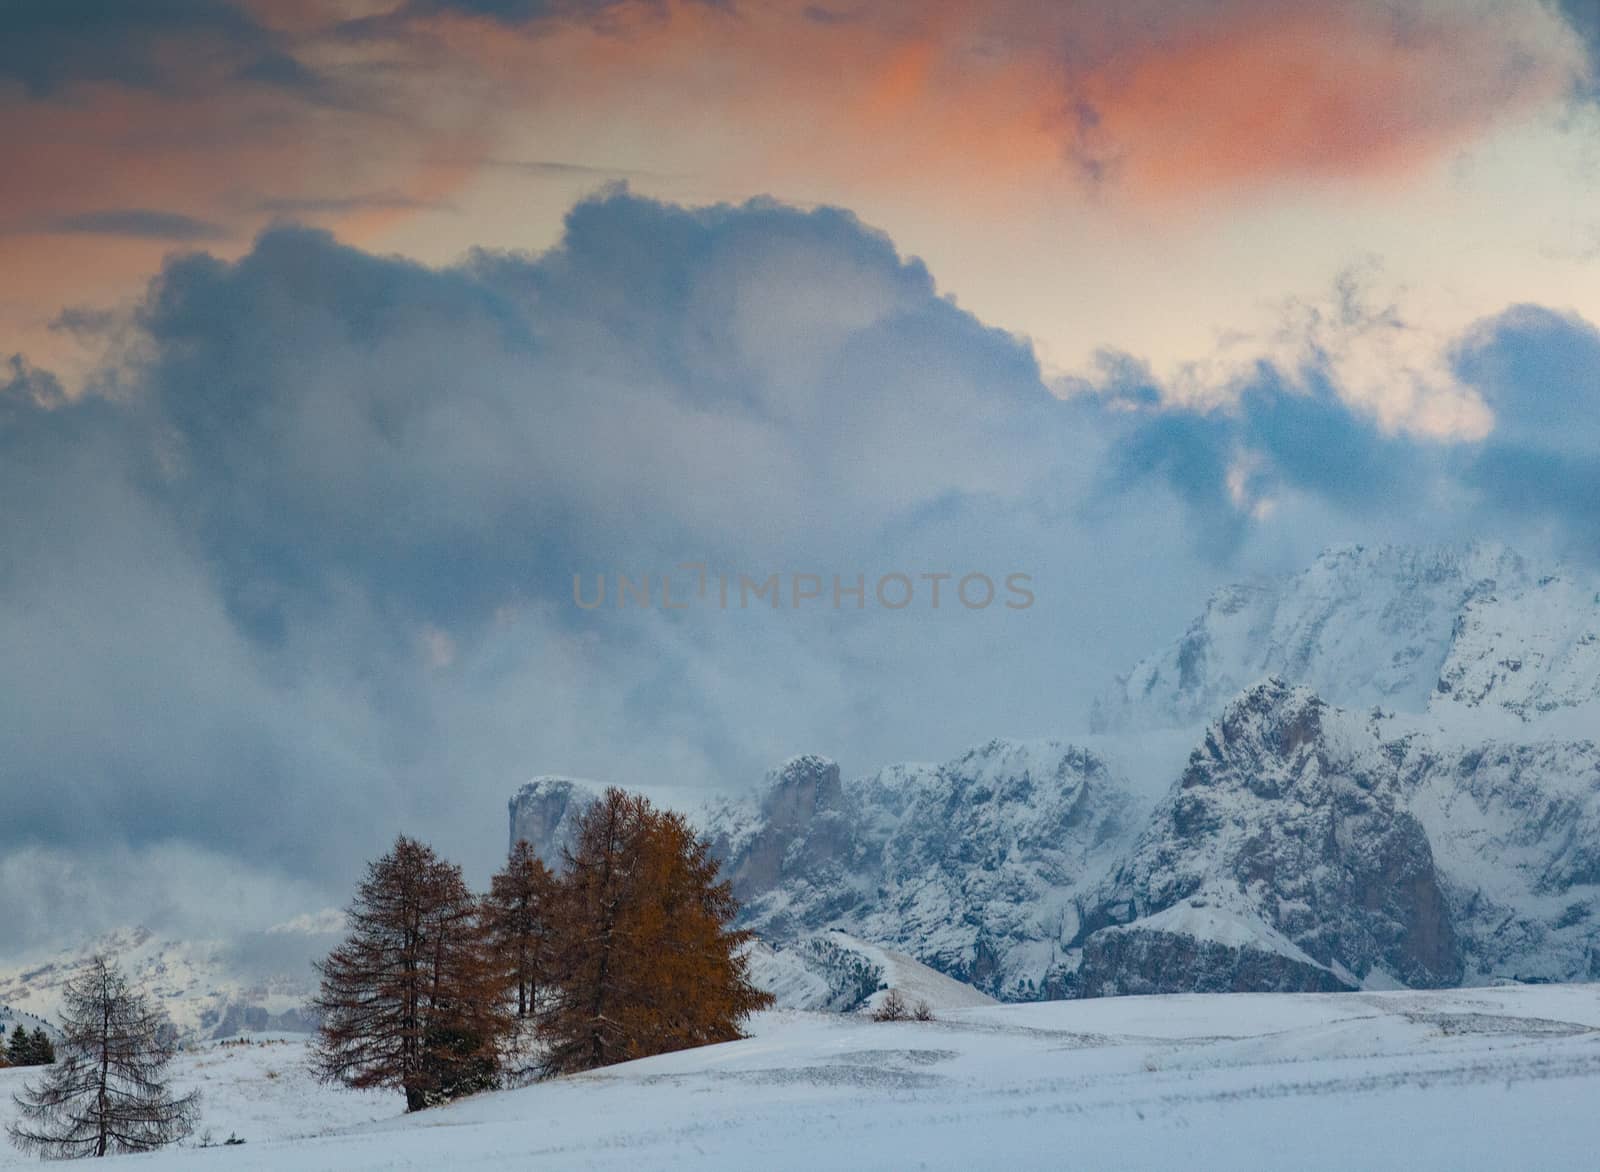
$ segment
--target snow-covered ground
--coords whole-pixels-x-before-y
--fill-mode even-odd
[[[762,1015],[747,1040],[623,1065],[403,1117],[397,1095],[357,1095],[316,1086],[303,1072],[301,1043],[204,1050],[185,1058],[181,1078],[206,1089],[205,1125],[219,1141],[236,1130],[245,1146],[129,1158],[128,1167],[287,1169],[664,1168],[1191,1168],[1466,1169],[1594,1167],[1600,1132],[1600,986],[1542,986],[1417,993],[1193,995],[998,1006],[948,1011],[937,1023],[874,1023],[860,1017],[787,1012]],[[0,1091],[24,1072],[4,1071]]]
[[[202,1093],[202,1119],[191,1144],[199,1144],[204,1137],[219,1145],[233,1133],[249,1142],[279,1142],[275,1148],[284,1168],[294,1167],[286,1142],[397,1116],[404,1108],[397,1095],[377,1092],[360,1092],[322,1086],[313,1079],[306,1068],[307,1049],[303,1035],[257,1035],[245,1045],[206,1043],[180,1053],[171,1070],[174,1084],[184,1090],[199,1088]],[[41,1075],[40,1068],[0,1068],[0,1127],[17,1116],[12,1094]],[[0,1168],[34,1166],[39,1161],[24,1157],[0,1135]],[[181,1153],[162,1153],[163,1160]]]

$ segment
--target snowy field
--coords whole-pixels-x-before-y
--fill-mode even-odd
[[[1544,986],[1434,992],[1128,998],[949,1010],[940,1022],[883,1024],[837,1015],[774,1013],[757,1018],[746,1041],[641,1061],[402,1117],[398,1095],[363,1095],[317,1087],[304,1072],[302,1042],[204,1050],[182,1059],[181,1079],[205,1090],[204,1125],[218,1142],[234,1130],[246,1145],[125,1158],[128,1166],[248,1170],[706,1167],[718,1169],[949,1168],[1424,1169],[1595,1168],[1600,1150],[1600,986]],[[0,1090],[13,1088],[25,1072],[0,1070]],[[7,1149],[0,1166],[25,1163]]]

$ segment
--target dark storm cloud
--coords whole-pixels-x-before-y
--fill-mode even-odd
[[[34,230],[48,234],[73,235],[100,235],[179,243],[208,242],[227,238],[231,233],[221,224],[180,213],[142,208],[119,208],[80,213],[56,217],[43,222]]]
[[[921,395],[926,412],[975,412],[984,398],[1046,404],[1029,351],[939,299],[921,265],[901,263],[890,243],[835,210],[803,214],[766,204],[696,213],[618,195],[580,205],[560,248],[537,261],[503,254],[443,272],[338,246],[326,235],[299,229],[270,230],[237,265],[198,255],[171,263],[151,293],[142,322],[158,356],[145,376],[150,401],[176,438],[176,472],[159,489],[186,531],[200,538],[234,616],[256,637],[276,642],[297,611],[319,611],[353,582],[378,594],[394,616],[446,625],[479,623],[523,591],[560,596],[582,548],[675,533],[698,542],[706,521],[686,501],[719,485],[749,504],[728,514],[741,522],[758,516],[769,490],[735,450],[692,452],[701,424],[744,431],[816,479],[828,479],[854,447],[847,428],[897,444],[906,459],[933,454],[900,424],[890,389]],[[823,305],[798,307],[821,315],[815,338],[789,337],[780,320],[740,322],[740,280],[768,282],[786,265],[802,263],[867,283],[864,323]],[[811,381],[791,387],[782,352],[817,365]],[[643,414],[662,430],[658,437],[629,434]],[[775,513],[803,513],[794,500],[772,500]],[[580,457],[565,430],[592,446]],[[592,456],[611,449],[619,468]],[[632,479],[631,495],[606,496]]]
[[[1142,480],[1154,479],[1164,484],[1185,506],[1196,525],[1193,543],[1222,561],[1232,556],[1248,527],[1248,519],[1231,498],[1226,482],[1237,439],[1234,423],[1220,414],[1158,412],[1132,428],[1117,450],[1107,488],[1102,490],[1113,502]]]
[[[1575,315],[1532,305],[1517,305],[1477,325],[1461,340],[1454,359],[1459,377],[1479,391],[1496,414],[1497,424],[1491,442],[1527,444],[1558,449],[1594,450],[1600,443],[1600,330]]]
[[[59,382],[54,375],[30,365],[21,355],[13,354],[0,369],[0,421],[4,421],[7,410],[20,412],[61,405],[66,400]]]
[[[1138,404],[1116,449],[1107,484],[1117,492],[1146,479],[1163,484],[1182,502],[1197,524],[1196,539],[1213,549],[1231,551],[1252,527],[1247,514],[1256,501],[1271,501],[1287,490],[1361,518],[1394,520],[1431,502],[1451,502],[1432,518],[1443,528],[1459,527],[1469,515],[1474,526],[1513,542],[1534,528],[1553,529],[1564,552],[1587,559],[1600,559],[1600,332],[1582,318],[1537,306],[1519,304],[1470,328],[1453,349],[1455,376],[1479,394],[1495,415],[1493,431],[1479,443],[1437,443],[1383,430],[1373,418],[1341,398],[1326,366],[1327,354],[1288,382],[1282,371],[1263,363],[1230,404],[1202,412],[1151,406],[1149,373],[1129,358],[1103,358],[1100,380],[1079,386],[1114,403]]]
[[[565,23],[584,24],[606,28],[622,17],[642,14],[655,18],[668,17],[672,6],[671,0],[407,0],[396,11],[395,16],[400,20],[446,15],[489,21],[509,28],[536,29],[540,26]],[[731,7],[729,0],[691,0],[704,6],[718,8]]]
[[[1559,0],[1559,10],[1573,29],[1582,39],[1587,49],[1591,65],[1591,72],[1586,89],[1587,96],[1600,99],[1600,0]]]
[[[0,8],[0,81],[16,81],[30,99],[61,98],[76,84],[102,83],[165,94],[188,94],[211,91],[239,82],[313,93],[321,84],[281,35],[259,23],[240,5],[223,0],[142,0],[138,4],[117,0],[10,0]]]
[[[1600,329],[1577,317],[1536,306],[1519,305],[1475,327],[1464,340],[1455,359],[1461,377],[1480,392],[1497,415],[1497,428],[1464,464],[1463,477],[1486,506],[1526,522],[1553,523],[1574,536],[1590,557],[1600,558],[1600,378]]]
[[[1285,483],[1358,511],[1396,502],[1422,469],[1418,454],[1426,448],[1411,440],[1385,435],[1373,421],[1342,401],[1324,373],[1313,372],[1307,392],[1289,388],[1279,373],[1268,366],[1241,398],[1242,436],[1247,448],[1265,454]]]
[[[1413,501],[1439,463],[1441,447],[1383,433],[1374,420],[1341,399],[1323,370],[1301,371],[1305,386],[1291,386],[1277,368],[1263,362],[1230,405],[1205,411],[1170,410],[1151,406],[1151,387],[1139,365],[1124,361],[1101,364],[1116,380],[1101,389],[1114,401],[1134,402],[1141,406],[1117,450],[1110,485],[1118,491],[1147,478],[1164,483],[1185,505],[1198,525],[1195,541],[1219,557],[1229,557],[1251,527],[1252,507],[1290,489],[1357,515],[1378,515]]]
[[[797,680],[847,715],[832,735],[863,737],[862,679],[841,679],[831,650],[796,628],[722,616],[585,615],[569,602],[574,571],[655,573],[693,556],[760,573],[860,568],[884,540],[983,527],[1075,450],[1026,346],[939,298],[928,272],[845,212],[799,212],[769,203],[688,211],[614,192],[575,209],[560,247],[540,257],[485,253],[443,270],[361,252],[307,228],[272,229],[235,263],[196,253],[170,260],[139,308],[130,363],[104,380],[118,395],[64,401],[47,377],[16,359],[0,404],[0,640],[7,647],[0,735],[7,809],[0,840],[68,849],[111,838],[143,851],[173,839],[308,876],[343,876],[351,859],[404,825],[426,825],[445,845],[495,842],[504,790],[529,772],[564,767],[612,777],[717,787],[755,776],[806,730],[774,737],[774,713]],[[971,501],[965,511],[924,510],[951,498]]]

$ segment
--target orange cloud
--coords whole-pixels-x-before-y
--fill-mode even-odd
[[[884,194],[901,204],[969,217],[1023,216],[1042,203],[1083,199],[1087,174],[1107,197],[1171,207],[1244,188],[1405,175],[1564,94],[1584,67],[1579,39],[1542,0],[1416,0],[1403,11],[1379,0],[1327,0],[1321,3],[1062,0],[887,0],[839,7],[827,20],[807,17],[808,0],[618,6],[600,27],[545,22],[522,30],[457,15],[395,24],[390,0],[249,0],[263,22],[352,101],[322,102],[291,90],[243,86],[202,99],[90,86],[59,102],[22,100],[0,87],[0,131],[9,160],[0,174],[0,335],[18,331],[17,306],[100,299],[149,272],[166,245],[157,240],[53,238],[36,234],[40,221],[117,208],[149,209],[227,225],[238,249],[280,206],[362,243],[381,245],[402,219],[473,188],[490,157],[526,158],[688,177],[666,194],[688,199],[758,194],[846,203]],[[377,19],[370,37],[334,35],[340,19]]]
[[[130,221],[129,209],[158,213],[144,219],[220,225],[229,238],[205,244],[224,257],[242,252],[256,232],[281,213],[324,224],[357,243],[369,243],[414,209],[446,201],[474,176],[488,148],[471,100],[425,101],[426,81],[407,78],[373,91],[367,104],[326,104],[282,88],[246,86],[202,97],[100,83],[78,84],[63,99],[35,100],[0,83],[0,139],[6,143],[7,163],[0,176],[0,356],[21,349],[46,366],[71,366],[77,342],[46,328],[62,306],[124,302],[140,290],[170,250],[193,246],[181,235],[102,230],[87,235],[73,225]],[[364,49],[357,55],[333,47],[353,60],[329,60],[333,75],[344,65],[360,80],[379,70]]]
[[[1418,0],[1404,9],[1374,0],[1331,0],[1313,5],[1241,0],[1202,5],[1182,0],[1041,4],[1012,0],[891,0],[809,20],[802,0],[748,1],[731,11],[702,4],[620,11],[602,31],[574,25],[521,36],[495,23],[442,17],[432,28],[457,52],[476,57],[511,94],[530,132],[564,138],[560,121],[585,127],[586,138],[636,139],[645,126],[727,187],[833,191],[860,184],[915,190],[921,199],[982,199],[1022,191],[1063,199],[1087,176],[1132,199],[1168,201],[1279,183],[1403,175],[1567,93],[1585,66],[1579,38],[1540,0]]]
[[[1567,91],[1583,62],[1575,41],[1534,5],[1515,20],[1470,6],[1414,12],[1404,19],[1372,3],[1347,3],[1248,9],[1248,19],[1220,22],[1168,45],[1151,47],[1127,62],[1111,62],[1081,82],[1076,93],[1090,113],[1076,147],[1122,185],[1139,194],[1168,198],[1232,187],[1406,173],[1479,136],[1493,125],[1555,100]]]

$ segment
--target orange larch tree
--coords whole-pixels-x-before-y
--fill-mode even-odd
[[[717,880],[718,865],[682,816],[656,810],[647,799],[612,787],[579,818],[565,861],[556,923],[559,946],[548,1009],[538,1025],[546,1046],[546,1072],[563,1073],[739,1037],[744,1019],[773,1000],[749,981],[744,948],[749,934],[730,927],[738,909],[728,884]]]

